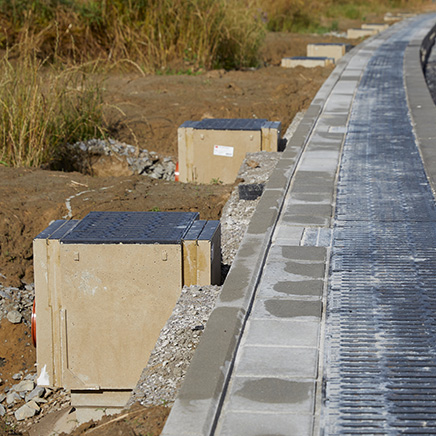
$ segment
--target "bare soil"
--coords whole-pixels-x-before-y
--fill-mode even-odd
[[[142,76],[138,73],[113,73],[105,81],[106,118],[118,127],[112,132],[116,139],[156,152],[162,157],[168,156],[177,157],[177,126],[188,120],[199,120],[206,117],[229,118],[264,118],[274,121],[281,121],[284,132],[297,112],[305,110],[333,68],[297,69],[283,69],[278,66],[283,56],[305,55],[307,42],[351,42],[339,38],[285,34],[270,34],[262,51],[263,67],[255,70],[239,71],[212,71],[196,75]],[[124,166],[113,159],[98,163],[100,177],[42,169],[0,168],[0,284],[16,286],[33,282],[32,239],[55,219],[82,219],[89,211],[199,211],[201,219],[218,219],[232,189],[233,185],[196,185],[156,180],[143,176],[126,176]],[[74,434],[113,435],[159,434],[169,411],[166,407],[142,408],[137,407],[115,422],[112,418],[77,429]],[[0,357],[6,359],[4,364],[0,359],[1,393],[13,374],[20,370],[34,370],[35,354],[29,343],[29,330],[22,324],[13,326],[3,319],[0,328]],[[8,433],[2,427],[0,419],[0,435]]]
[[[97,423],[92,421],[81,425],[69,435],[73,436],[88,435],[99,436],[109,436],[113,435],[134,436],[140,435],[153,436],[158,436],[161,432],[164,426],[166,420],[170,412],[170,408],[163,406],[144,407],[136,403],[127,411],[116,416],[107,416]]]

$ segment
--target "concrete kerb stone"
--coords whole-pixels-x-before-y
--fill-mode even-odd
[[[224,284],[221,297],[209,320],[205,331],[189,368],[183,384],[161,436],[208,435],[213,431],[216,417],[225,394],[228,378],[231,373],[234,357],[244,325],[259,279],[260,270],[259,265],[263,264],[272,238],[275,219],[283,205],[288,187],[302,152],[331,91],[336,84],[350,59],[358,52],[352,50],[340,60],[332,75],[324,84],[288,144],[289,152],[295,154],[295,149],[299,150],[287,178],[283,178],[283,168],[278,168],[279,173],[277,177],[273,174],[271,178],[271,185],[267,184],[261,200],[253,216],[234,263]],[[255,244],[251,238],[253,234],[261,236]],[[250,253],[250,262],[245,261],[243,257],[246,252]],[[285,150],[283,154],[283,159],[289,159]],[[278,179],[284,186],[279,186]],[[265,233],[259,234],[260,228]],[[228,298],[230,304],[225,306]]]
[[[247,412],[238,412],[228,413],[223,424],[221,432],[224,435],[252,436],[256,434],[299,435],[310,434],[312,427],[312,416],[309,414],[304,415],[300,414],[296,415],[292,414],[278,414],[274,412],[268,413]]]
[[[428,138],[436,135],[436,130],[434,127],[434,121],[436,118],[436,107],[429,92],[421,66],[421,55],[420,50],[425,36],[428,35],[436,29],[434,25],[435,18],[435,14],[429,14],[429,19],[425,25],[416,34],[406,49],[404,64],[404,80],[409,109],[420,153],[423,161],[424,167],[432,189],[435,194],[436,190],[436,150],[434,146],[434,140]],[[428,120],[433,120],[429,126]],[[423,48],[428,51],[428,46]]]

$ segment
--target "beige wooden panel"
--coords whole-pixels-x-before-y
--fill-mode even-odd
[[[183,243],[183,285],[189,286],[197,284],[197,240],[184,240]]]
[[[134,387],[147,361],[162,328],[171,313],[180,294],[182,283],[181,245],[159,244],[62,244],[60,258],[62,269],[61,323],[62,341],[60,345],[63,357],[63,387],[71,389],[129,389]]]
[[[277,152],[278,150],[278,144],[280,136],[280,130],[276,128],[264,128],[264,126],[261,130],[262,134],[262,151],[271,152]]]
[[[193,167],[194,159],[193,152],[194,154],[193,144],[194,146],[193,139],[194,129],[192,128],[179,127],[178,132],[178,152],[179,174],[179,181],[185,183],[193,180]]]
[[[233,183],[235,180],[240,167],[247,152],[252,152],[261,151],[261,131],[228,131],[206,130],[194,130],[193,135],[194,146],[193,147],[193,179],[188,181],[208,184],[214,181],[220,181],[224,183]]]
[[[351,28],[347,30],[347,38],[350,39],[354,39],[375,35],[380,32],[378,30],[370,29],[361,29]]]
[[[35,295],[35,304],[37,317],[36,320],[36,336],[37,346],[36,350],[37,358],[37,373],[38,377],[44,372],[44,380],[41,380],[41,384],[47,386],[55,386],[54,373],[53,350],[53,334],[52,315],[51,298],[48,281],[49,277],[48,242],[46,239],[35,239],[33,242],[34,268],[34,279],[36,292]]]

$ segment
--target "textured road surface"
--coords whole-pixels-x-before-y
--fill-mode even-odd
[[[401,434],[436,434],[436,324],[434,316],[436,309],[436,212],[433,197],[415,141],[403,83],[403,59],[413,28],[407,27],[390,37],[372,56],[359,84],[353,104],[343,154],[338,186],[327,316],[326,403],[325,435],[360,434],[396,435]]]

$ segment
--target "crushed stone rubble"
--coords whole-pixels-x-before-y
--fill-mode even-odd
[[[112,139],[102,140],[104,139],[92,139],[90,140],[68,145],[69,153],[73,160],[73,166],[79,170],[84,172],[88,171],[87,164],[92,156],[113,156],[126,161],[133,175],[144,175],[155,179],[174,180],[175,176],[176,162],[170,157],[161,157],[155,152],[140,148]]]
[[[243,200],[239,198],[239,191],[237,186],[232,192],[222,212],[221,225],[222,260],[224,265],[231,265],[237,253],[238,249],[252,216],[261,197],[254,200]],[[280,152],[256,152],[247,154],[239,170],[237,178],[241,180],[241,184],[265,184],[275,167],[280,157]]]
[[[4,286],[0,283],[0,322],[3,318],[7,318],[10,323],[17,323],[24,322],[26,326],[30,327],[31,314],[34,297],[34,284],[23,284],[20,288],[16,287]],[[1,283],[1,274],[0,276],[0,281]]]
[[[5,386],[2,377],[0,364],[0,389],[4,392],[0,393],[0,416],[13,426],[19,424],[20,431],[29,428],[49,413],[60,410],[70,404],[70,393],[62,389],[53,390],[36,385],[36,371],[25,370],[12,375],[12,379],[18,383]],[[31,315],[34,297],[34,284],[23,284],[19,287],[3,286],[0,282],[0,321],[6,321],[14,324],[23,323],[29,328],[31,324]],[[7,277],[0,274],[0,280]],[[0,358],[8,357],[0,354]]]
[[[28,429],[42,418],[52,412],[61,410],[69,405],[70,401],[70,396],[69,392],[62,389],[51,389],[37,386],[36,381],[36,373],[26,370],[13,375],[12,378],[18,382],[10,386],[6,386],[3,393],[0,394],[0,417],[4,418],[8,424],[17,425],[18,423],[20,431]],[[0,385],[2,383],[0,378]]]
[[[171,316],[161,331],[160,336],[128,404],[139,402],[143,405],[170,405],[174,402],[196,348],[221,290],[221,286],[192,286],[184,288]],[[26,371],[14,375],[12,379],[20,381],[15,385],[4,387],[5,394],[0,394],[0,417],[4,417],[21,431],[29,428],[49,413],[70,406],[70,392],[60,388],[54,390],[36,386],[36,372]],[[229,270],[260,197],[254,200],[241,200],[236,186],[223,210],[221,220],[223,276]],[[174,177],[175,164],[171,160],[165,161],[167,165],[162,164],[165,170],[156,169],[161,162],[155,154],[146,151],[141,155],[135,147],[113,141],[92,140],[75,146],[88,153],[103,153],[107,155],[117,152],[129,158],[136,155],[141,161],[131,159],[131,169],[138,174],[146,173],[152,177],[170,179]],[[24,284],[20,287],[8,287],[1,285],[1,279],[5,277],[0,274],[0,321],[4,319],[13,323],[24,322],[29,328],[34,297],[34,284]],[[279,159],[280,153],[257,152],[247,154],[238,174],[239,183],[251,184],[265,184]]]

